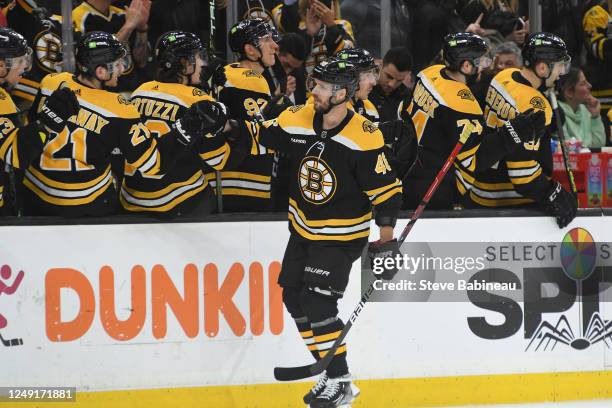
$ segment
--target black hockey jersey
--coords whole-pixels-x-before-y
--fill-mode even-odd
[[[372,122],[379,122],[379,114],[377,109],[373,103],[368,99],[364,100],[350,100],[348,103],[348,107],[366,118]]]
[[[57,65],[62,62],[62,44],[61,35],[62,17],[58,15],[51,15],[48,20],[43,21],[33,15],[32,11],[36,4],[31,0],[17,0],[14,8],[10,9],[7,15],[9,25],[24,36],[33,49],[33,61],[32,68],[15,86],[11,91],[17,102],[29,106],[34,100],[39,88],[41,79],[48,74],[57,72],[61,66]]]
[[[0,164],[3,168],[0,172],[0,208],[4,208],[4,202],[5,192],[4,188],[5,182],[5,174],[4,169],[5,165],[11,166],[15,168],[26,168],[34,159],[40,155],[46,135],[38,135],[38,131],[30,126],[29,128],[21,127],[17,116],[19,112],[10,95],[0,86]]]
[[[142,121],[135,106],[118,94],[103,90],[93,89],[78,83],[70,73],[47,75],[41,83],[41,88],[33,107],[39,112],[46,97],[61,86],[68,86],[76,95],[80,105],[80,113],[71,117],[63,131],[55,135],[45,146],[42,154],[26,171],[23,183],[31,197],[24,201],[25,211],[39,215],[56,215],[69,216],[102,215],[115,211],[118,205],[117,196],[110,164],[111,152],[117,148],[122,152],[130,166],[146,176],[160,175],[162,170],[170,166],[173,160],[167,154],[163,163],[156,141]],[[29,201],[30,207],[28,211],[25,201]],[[168,152],[175,147],[168,145]]]
[[[471,173],[477,169],[475,157],[483,129],[481,108],[466,84],[448,78],[443,65],[435,65],[425,69],[419,73],[412,100],[400,114],[403,120],[411,119],[415,128],[419,145],[419,158],[405,180],[415,181],[418,186],[415,195],[406,198],[406,204],[411,208],[416,206],[443,165],[464,132],[471,134],[455,159],[455,177],[449,172],[438,191],[432,198],[432,206],[441,209],[449,209],[453,203],[460,201],[460,197],[470,188]]]
[[[585,5],[582,23],[584,32],[587,51],[587,63],[584,67],[586,77],[593,86],[592,94],[600,100],[602,109],[604,112],[612,107],[612,20],[610,7],[612,7],[606,0],[590,0]]]
[[[230,171],[221,171],[224,211],[271,211],[271,191],[274,154],[271,150],[268,154],[257,156],[249,156],[238,166]],[[261,112],[270,100],[271,96],[269,85],[264,76],[250,69],[240,67],[238,63],[225,66],[226,81],[223,87],[218,91],[219,101],[225,104],[228,109],[230,118],[241,120],[254,120],[261,117]],[[207,173],[208,182],[216,188],[215,173]]]
[[[345,119],[334,129],[322,130],[322,114],[315,113],[313,105],[307,104],[288,108],[276,119],[266,121],[261,125],[251,124],[247,126],[252,142],[251,154],[257,154],[267,147],[287,154],[290,159],[289,229],[292,234],[307,240],[349,242],[353,244],[364,243],[368,239],[373,207],[381,215],[396,217],[401,203],[402,184],[396,177],[385,156],[383,136],[376,126],[361,116],[349,110]]]
[[[123,208],[129,211],[143,212],[184,213],[196,207],[203,198],[202,192],[209,186],[202,171],[203,162],[216,170],[221,170],[228,160],[230,148],[221,138],[206,138],[198,145],[193,147],[194,151],[187,151],[177,161],[163,176],[145,176],[128,164],[126,168],[120,198]],[[157,140],[159,145],[163,145],[173,123],[193,104],[199,101],[214,99],[197,88],[181,84],[152,81],[140,86],[132,95],[132,102],[138,110],[145,124]]]
[[[512,206],[542,201],[549,190],[552,182],[545,174],[544,169],[549,166],[542,164],[546,157],[551,161],[550,148],[550,140],[547,135],[531,143],[525,143],[514,152],[509,154],[494,167],[475,175],[469,195],[470,201],[479,205],[489,207]],[[551,125],[552,115],[552,108],[544,95],[532,86],[520,73],[519,69],[506,69],[497,74],[492,81],[487,94],[485,113],[487,127],[494,128],[502,127],[506,120],[514,118],[519,113],[524,112],[531,108],[544,111],[547,126]],[[495,134],[487,134],[483,137],[495,137]]]

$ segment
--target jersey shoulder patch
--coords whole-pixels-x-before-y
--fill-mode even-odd
[[[431,95],[437,100],[439,104],[458,112],[477,115],[483,115],[482,109],[469,88],[463,83],[445,78],[442,73],[445,65],[435,65],[425,69],[417,75],[426,90]]]
[[[270,89],[267,81],[262,75],[253,70],[239,67],[238,64],[230,64],[225,66],[225,70],[226,80],[225,87],[236,88],[242,90],[256,92],[267,95],[270,95]]]
[[[352,150],[363,151],[375,150],[384,147],[384,141],[382,133],[374,123],[357,114],[356,113],[346,126],[336,135],[331,139],[347,147]]]
[[[313,125],[314,115],[315,113],[313,105],[308,104],[306,105],[298,105],[290,107],[281,113],[277,118],[277,124],[284,132],[306,135],[314,135]]]

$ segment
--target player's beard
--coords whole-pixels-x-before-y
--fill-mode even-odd
[[[316,112],[321,113],[327,113],[330,109],[330,98],[328,99],[326,103],[320,101],[315,98],[314,101],[314,107]]]

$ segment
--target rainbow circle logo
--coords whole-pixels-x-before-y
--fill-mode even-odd
[[[595,268],[597,257],[597,251],[596,244],[591,234],[586,230],[582,228],[574,228],[566,233],[561,244],[560,252],[562,266],[566,275],[572,279],[579,281],[588,278]]]

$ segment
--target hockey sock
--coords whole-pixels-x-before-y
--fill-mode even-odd
[[[323,358],[339,336],[344,326],[343,322],[339,319],[335,317],[321,322],[314,323],[311,325],[314,336],[316,346],[317,346],[320,358]],[[327,369],[327,375],[331,378],[342,376],[348,373],[348,367],[346,359],[347,352],[345,343],[342,343],[336,351],[334,356]]]
[[[294,319],[299,332],[306,345],[308,349],[315,359],[315,360],[319,360],[319,355],[317,347],[314,340],[313,333],[310,322],[309,322],[307,317],[303,317]]]

